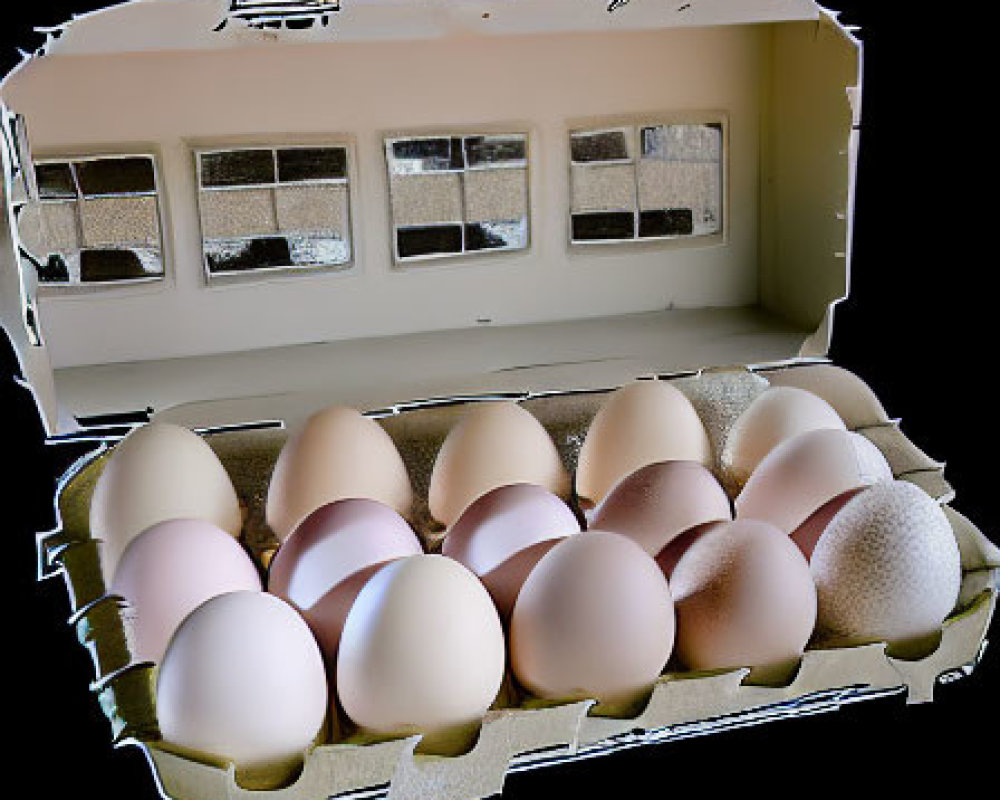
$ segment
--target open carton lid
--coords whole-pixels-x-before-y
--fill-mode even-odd
[[[331,402],[372,410],[419,399],[609,388],[641,376],[824,357],[829,346],[834,305],[847,295],[860,99],[861,44],[831,14],[809,0],[708,0],[670,5],[634,0],[609,12],[605,2],[435,0],[423,3],[388,0],[266,4],[205,0],[143,0],[79,17],[59,29],[0,84],[7,114],[0,247],[0,319],[13,342],[51,434],[71,433],[117,414],[148,411],[194,428],[296,420]],[[203,256],[196,154],[208,148],[305,146],[331,142],[346,148],[352,256],[345,270],[210,276]],[[721,223],[716,235],[596,244],[570,243],[570,131],[708,119],[722,131]],[[35,162],[125,154],[153,156],[164,276],[135,284],[42,285],[18,235],[17,209],[32,198],[28,130]],[[498,133],[525,134],[528,237],[524,249],[406,263],[395,255],[385,139],[408,134]]]

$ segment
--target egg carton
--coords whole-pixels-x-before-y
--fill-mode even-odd
[[[719,369],[684,375],[644,377],[669,380],[690,398],[706,425],[718,465],[728,430],[744,408],[769,385],[794,385],[818,394],[835,408],[849,428],[865,436],[884,453],[896,478],[913,482],[941,503],[952,527],[961,554],[962,580],[959,600],[931,651],[904,655],[881,643],[850,647],[811,646],[794,672],[781,684],[759,682],[750,669],[664,673],[640,708],[609,708],[590,701],[545,703],[510,692],[486,716],[477,734],[444,752],[427,748],[419,735],[374,743],[346,733],[334,743],[316,746],[307,753],[302,771],[291,784],[275,787],[243,784],[233,764],[178,750],[160,740],[155,711],[155,665],[134,661],[127,605],[107,592],[99,564],[99,543],[89,536],[89,500],[112,447],[108,441],[73,465],[61,481],[58,494],[59,529],[39,537],[39,575],[63,575],[73,611],[70,621],[95,664],[92,688],[111,723],[115,743],[138,745],[147,755],[162,794],[175,800],[371,798],[375,797],[468,800],[500,792],[507,773],[604,755],[615,751],[835,709],[852,702],[904,693],[909,703],[932,701],[936,685],[970,674],[982,656],[1000,582],[1000,551],[949,503],[955,494],[942,475],[944,466],[919,450],[887,415],[872,391],[851,373],[823,362],[754,369]],[[409,470],[417,498],[415,525],[428,551],[439,550],[442,537],[425,507],[430,474],[436,452],[468,403],[499,399],[491,395],[424,400],[370,411],[393,438]],[[260,564],[267,565],[278,544],[263,518],[267,484],[287,431],[277,425],[200,431],[228,470],[246,513],[242,540]],[[574,469],[583,437],[611,387],[606,390],[505,395],[531,411],[550,432],[569,471]]]

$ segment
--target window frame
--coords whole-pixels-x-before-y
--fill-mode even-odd
[[[84,153],[76,150],[50,152],[34,156],[31,163],[32,173],[38,165],[55,164],[66,165],[73,169],[75,196],[62,198],[42,198],[39,189],[36,201],[39,205],[73,202],[77,204],[75,219],[78,237],[82,236],[82,222],[80,217],[82,202],[89,197],[83,194],[73,167],[74,163],[109,160],[146,158],[152,163],[154,188],[152,193],[127,192],[95,195],[90,198],[115,197],[154,197],[156,201],[156,217],[161,269],[161,273],[138,277],[86,282],[82,281],[72,282],[43,281],[36,278],[39,298],[54,298],[99,292],[122,291],[130,289],[144,291],[165,289],[173,279],[171,255],[172,250],[166,213],[167,200],[159,151],[153,147],[129,151],[120,149],[94,150]]]
[[[571,250],[584,252],[593,247],[651,247],[662,248],[711,246],[728,242],[731,210],[729,176],[730,122],[728,113],[716,111],[678,112],[628,115],[624,117],[572,120],[565,129],[567,191],[566,240]],[[718,231],[702,234],[680,234],[639,237],[640,217],[644,210],[640,208],[638,167],[642,156],[642,128],[672,125],[689,125],[718,126],[720,133],[719,187],[720,221]],[[576,239],[573,234],[573,208],[573,166],[596,163],[574,161],[572,155],[572,137],[576,134],[613,132],[623,130],[627,132],[630,157],[626,159],[616,159],[598,163],[614,166],[633,165],[635,207],[633,211],[581,212],[577,213],[632,213],[634,237],[626,239]]]
[[[475,262],[482,258],[523,255],[530,251],[533,243],[532,230],[531,173],[533,130],[528,124],[514,124],[508,125],[489,124],[456,128],[385,132],[381,134],[382,150],[385,173],[385,199],[389,240],[393,269],[401,271],[424,268],[434,265],[466,264],[470,261]],[[488,248],[473,250],[466,249],[466,220],[447,220],[421,224],[421,228],[458,226],[461,230],[462,250],[457,252],[434,253],[414,256],[400,256],[397,235],[398,229],[393,211],[392,183],[393,169],[390,148],[398,142],[437,139],[463,139],[462,168],[450,168],[417,173],[423,175],[440,175],[451,174],[460,176],[463,182],[462,205],[464,217],[465,206],[464,187],[464,175],[469,172],[516,169],[524,171],[525,191],[525,209],[524,216],[525,230],[524,245],[520,247]],[[476,137],[521,137],[524,142],[524,156],[522,164],[507,166],[469,166],[464,144],[465,139]]]
[[[314,276],[337,276],[355,273],[357,268],[356,199],[355,187],[358,179],[355,141],[345,136],[325,136],[319,140],[293,136],[286,139],[261,141],[255,140],[216,140],[189,146],[194,174],[194,188],[198,235],[198,247],[204,284],[210,286]],[[273,191],[282,186],[344,185],[347,198],[347,221],[345,227],[348,237],[348,259],[340,263],[311,266],[291,265],[260,267],[251,269],[214,272],[209,268],[205,250],[206,241],[201,206],[202,193],[262,189]],[[202,157],[206,155],[257,150],[271,150],[274,167],[274,180],[269,183],[250,183],[227,186],[205,187],[202,182]],[[345,152],[345,177],[287,181],[278,180],[278,150],[341,149]],[[273,236],[282,237],[280,231]]]

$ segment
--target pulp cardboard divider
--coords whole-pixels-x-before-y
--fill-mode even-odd
[[[80,462],[65,482],[59,499],[61,530],[40,541],[43,561],[51,561],[67,578],[77,633],[94,657],[96,691],[117,740],[139,744],[146,752],[167,795],[178,800],[248,799],[311,800],[333,796],[437,797],[446,800],[470,800],[500,791],[507,771],[610,753],[623,748],[834,709],[843,704],[905,691],[908,703],[930,701],[937,681],[969,673],[980,656],[995,605],[1000,568],[1000,552],[962,514],[944,505],[960,550],[963,578],[960,600],[932,651],[910,659],[893,656],[884,643],[847,647],[813,644],[787,681],[777,685],[756,683],[750,669],[664,674],[637,710],[603,709],[589,701],[551,704],[523,698],[517,706],[491,709],[469,750],[447,756],[421,754],[419,737],[367,743],[354,737],[315,747],[305,757],[303,771],[289,786],[244,788],[233,766],[222,766],[159,742],[155,727],[154,666],[134,662],[129,651],[129,622],[126,604],[105,592],[96,548],[86,523],[91,491],[110,450]],[[262,519],[269,475],[286,434],[282,429],[251,429],[203,434],[230,474],[247,514],[243,541],[261,565],[278,544]],[[469,398],[373,413],[394,440],[413,476],[419,533],[427,549],[434,550],[441,541],[425,510],[427,485],[436,450],[468,404],[485,398]],[[519,401],[540,419],[555,441],[568,470],[574,469],[579,445],[608,391],[528,396]],[[733,418],[761,387],[758,377],[746,371],[715,370],[672,380],[691,397],[737,404],[728,414],[709,413],[709,418]],[[907,479],[904,469],[914,463],[939,476],[943,467],[913,446],[895,423],[887,420],[858,429],[878,446],[904,455],[893,463],[895,477]],[[816,391],[836,395],[857,407],[870,406],[865,384],[826,369],[833,380]],[[786,386],[797,369],[816,370],[816,366],[786,367],[781,372]]]

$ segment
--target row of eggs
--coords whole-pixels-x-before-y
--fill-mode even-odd
[[[255,566],[237,542],[242,517],[228,475],[203,441],[182,428],[156,423],[140,428],[117,447],[96,486],[91,519],[115,593],[130,602],[138,656],[159,663],[158,716],[167,741],[250,765],[298,753],[315,739],[329,708],[326,671],[345,714],[364,730],[393,734],[431,730],[480,718],[498,695],[508,655],[515,678],[534,695],[552,698],[592,697],[612,703],[647,691],[672,657],[690,669],[780,665],[798,658],[818,627],[822,634],[849,642],[913,639],[934,632],[956,603],[960,574],[957,547],[942,509],[916,486],[894,481],[882,454],[814,394],[782,386],[766,390],[735,420],[722,455],[723,481],[739,490],[734,505],[708,469],[712,451],[700,419],[684,396],[663,382],[641,382],[613,393],[595,418],[581,449],[575,481],[581,514],[566,504],[570,482],[549,436],[527,411],[512,403],[476,403],[447,437],[436,459],[429,492],[430,513],[447,527],[442,556],[426,555],[406,519],[413,493],[396,446],[377,423],[343,407],[322,411],[285,444],[271,479],[266,517],[283,544],[270,565],[266,595]],[[145,487],[169,475],[147,503]],[[244,665],[234,681],[231,663]]]

